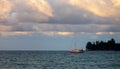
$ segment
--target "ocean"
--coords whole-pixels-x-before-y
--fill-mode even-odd
[[[79,54],[70,54],[69,52],[65,51],[0,51],[0,69],[120,69],[120,51],[89,51]]]

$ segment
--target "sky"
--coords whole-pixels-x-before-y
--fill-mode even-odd
[[[120,0],[0,0],[0,50],[69,50],[75,48],[73,47],[74,43],[74,40],[76,40],[77,46],[77,48],[80,48],[85,49],[86,43],[89,41],[94,42],[97,40],[101,41],[102,40],[106,42],[112,38],[116,39],[116,43],[120,43],[120,11]]]

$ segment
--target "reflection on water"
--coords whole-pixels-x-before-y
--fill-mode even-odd
[[[80,54],[70,54],[69,52],[65,51],[0,51],[0,69],[119,69],[120,67],[120,52],[118,51],[90,51]]]

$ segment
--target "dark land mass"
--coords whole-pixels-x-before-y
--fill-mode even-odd
[[[95,51],[99,50],[110,51],[120,51],[120,43],[115,43],[115,41],[112,37],[112,39],[107,41],[108,42],[98,41],[95,42],[91,43],[93,42],[88,42],[86,46],[86,50],[89,51]]]

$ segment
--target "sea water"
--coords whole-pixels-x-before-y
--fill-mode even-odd
[[[89,51],[82,53],[76,54],[72,54],[67,51],[0,51],[0,69],[120,69],[120,51]]]

